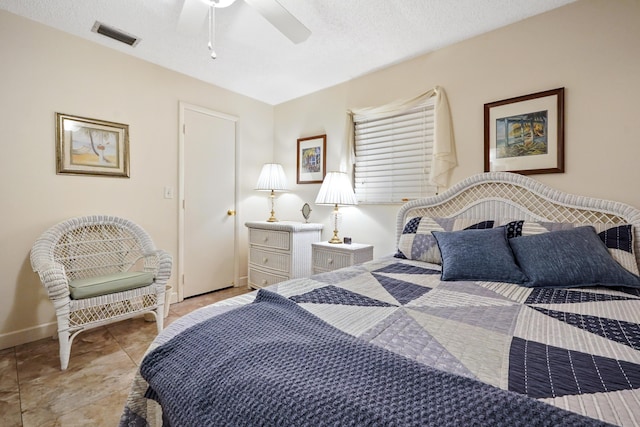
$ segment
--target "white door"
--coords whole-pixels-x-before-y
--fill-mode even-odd
[[[180,124],[182,129],[180,173],[181,177],[180,193],[181,193],[179,257],[180,282],[178,299],[185,298],[232,286],[236,281],[236,238],[237,234],[235,210],[236,188],[236,118],[231,116],[180,102]]]

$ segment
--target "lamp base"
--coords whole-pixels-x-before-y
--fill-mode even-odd
[[[275,213],[272,209],[271,214],[271,216],[265,221],[270,222],[278,222],[278,219],[276,219],[275,214]]]
[[[270,217],[265,221],[270,222],[278,222],[278,221],[275,216],[274,204],[275,194],[275,193],[272,189],[270,196],[271,204],[271,208]]]
[[[338,237],[338,233],[337,230],[334,230],[334,234],[332,238],[330,239],[328,243],[335,244],[339,244],[343,243],[341,239]]]
[[[342,243],[341,239],[338,236],[338,227],[340,220],[340,214],[338,210],[338,204],[335,204],[334,209],[332,213],[334,229],[333,232],[333,236],[329,241],[329,243],[334,244],[338,244]]]

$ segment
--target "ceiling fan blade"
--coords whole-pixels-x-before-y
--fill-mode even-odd
[[[207,3],[201,0],[185,0],[178,20],[177,30],[183,34],[196,35],[202,30],[202,27],[207,16],[209,7]]]
[[[279,3],[275,0],[243,0],[248,4],[254,8],[277,29],[294,43],[298,44],[304,41],[311,35],[311,31],[305,26]]]

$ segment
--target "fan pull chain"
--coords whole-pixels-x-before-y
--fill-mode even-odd
[[[211,52],[211,58],[215,60],[217,56],[214,50],[215,32],[215,1],[211,1],[209,11],[208,17],[209,29],[209,37],[208,48]]]

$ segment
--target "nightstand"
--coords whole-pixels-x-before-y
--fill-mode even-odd
[[[326,242],[318,242],[312,244],[313,266],[313,270],[314,274],[329,271],[362,263],[373,259],[373,245],[355,243],[349,244],[333,244]]]
[[[304,223],[288,221],[271,222],[262,221],[244,223],[249,230],[249,260],[248,283],[253,289],[267,286],[290,279],[309,276],[313,273],[311,244],[320,240],[323,225],[314,223]]]

